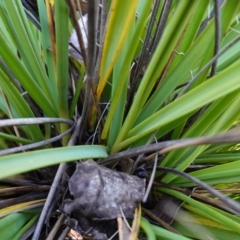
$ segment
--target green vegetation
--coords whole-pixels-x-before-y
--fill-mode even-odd
[[[28,171],[34,171],[45,179],[50,176],[42,169],[56,164],[92,158],[104,164],[104,158],[126,150],[159,142],[216,135],[230,131],[240,134],[238,126],[240,115],[240,0],[217,1],[201,0],[192,1],[186,0],[160,1],[130,0],[101,1],[102,15],[98,14],[98,1],[89,0],[89,39],[86,57],[81,47],[83,62],[69,56],[69,37],[75,25],[73,20],[80,17],[82,13],[73,9],[73,1],[26,1],[0,0],[0,154],[0,202],[0,224],[0,239],[18,239],[36,223],[47,195],[5,206],[3,202],[9,199],[2,193],[13,187],[5,178],[30,181]],[[182,201],[175,211],[175,218],[167,230],[159,223],[148,221],[151,217],[143,211],[140,223],[140,234],[151,239],[237,239],[240,233],[240,218],[234,209],[205,190],[196,188],[197,183],[170,172],[164,172],[164,167],[184,172],[212,186],[231,199],[239,202],[240,157],[238,141],[230,138],[223,143],[211,145],[208,141],[182,147],[172,143],[172,147],[160,149],[158,165],[155,175],[154,183],[150,195],[158,197],[167,195]],[[156,150],[143,155],[134,155],[133,159],[139,162],[133,168],[143,166],[151,176]],[[34,12],[23,6],[22,2],[32,2],[37,10],[38,19],[34,17]],[[78,1],[81,7],[84,13],[86,3]],[[50,170],[51,181],[57,172]],[[163,205],[162,212],[168,213],[167,205]],[[73,141],[72,135],[77,135],[78,141]],[[27,145],[39,142],[43,144],[29,146]],[[57,211],[60,201],[52,211]]]

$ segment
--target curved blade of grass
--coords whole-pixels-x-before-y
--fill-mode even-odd
[[[201,35],[194,43],[189,52],[182,57],[182,60],[170,74],[163,82],[160,86],[155,92],[147,103],[142,110],[138,118],[135,123],[135,125],[146,119],[154,113],[165,100],[172,92],[177,85],[179,79],[185,75],[189,75],[188,71],[190,71],[189,66],[201,58],[197,57],[194,57],[194,55],[190,56],[189,54],[197,54],[198,57],[197,51],[201,54],[204,53],[203,49],[210,44],[200,45],[199,44],[206,40],[210,41],[213,29],[212,23],[211,22]],[[231,19],[234,14],[233,5],[229,4],[223,8],[225,19],[223,26],[224,31],[226,31]],[[160,137],[167,133],[167,129],[171,130],[170,126],[169,124],[160,128],[157,137]],[[145,137],[133,143],[133,146],[138,146],[145,143],[149,137],[146,135]],[[188,64],[184,65],[186,60],[190,60]],[[181,122],[176,121],[175,125]],[[187,116],[184,121],[187,121]],[[196,46],[199,45],[199,46],[195,49]],[[208,121],[208,118],[205,119]],[[172,124],[173,126],[173,121]],[[198,135],[193,135],[196,136]]]
[[[187,131],[182,137],[183,138],[193,137],[197,136],[208,135],[210,134],[208,131],[209,127],[211,128],[211,135],[212,134],[214,134],[218,132],[223,130],[222,127],[216,128],[216,122],[220,122],[220,118],[225,120],[226,121],[227,121],[226,117],[224,118],[222,114],[226,115],[225,112],[230,108],[229,105],[231,106],[231,110],[230,114],[232,115],[236,115],[237,111],[236,106],[234,108],[233,104],[233,100],[236,96],[239,93],[236,91],[223,98],[218,101],[215,102],[208,107],[202,115],[198,117],[198,118]],[[162,165],[163,166],[171,166],[175,165],[177,161],[181,158],[187,150],[185,149],[180,149],[182,150],[178,150],[175,152],[178,152],[177,157],[178,160],[174,161],[175,156],[174,158],[175,151],[173,152],[169,153],[167,157],[163,160]],[[240,100],[239,97],[234,101],[234,105],[238,105]],[[230,126],[226,127],[228,129],[237,118],[238,114],[237,113],[236,119],[235,119],[230,122]],[[216,131],[212,131],[213,130],[211,126],[215,121],[214,127]],[[231,117],[228,114],[227,117]],[[233,105],[233,110],[232,108]]]
[[[205,204],[199,202],[185,195],[174,190],[169,189],[161,187],[159,190],[170,195],[180,199],[192,206],[198,209],[199,215],[200,215],[207,218],[224,225],[233,231],[239,234],[240,232],[240,224],[217,211],[210,207]]]
[[[1,41],[0,55],[6,64],[13,73],[17,79],[28,93],[45,113],[49,116],[55,117],[57,116],[57,112],[45,94],[35,81],[22,62],[12,50],[11,46],[9,45],[0,28],[0,43]]]
[[[208,207],[230,219],[234,221],[239,224],[240,224],[240,219],[238,215],[231,214],[225,211],[218,208],[216,208],[212,206],[209,205]],[[186,203],[184,203],[183,207],[192,212],[198,214],[198,215],[203,216],[201,213],[201,209],[199,212],[199,209],[194,207],[193,205]],[[226,228],[228,227],[226,226],[225,226]]]
[[[35,214],[26,224],[22,227],[12,239],[15,240],[19,240],[22,236],[25,233],[31,228],[38,219],[39,218],[39,214]]]
[[[152,224],[152,228],[156,236],[163,238],[165,238],[171,240],[177,240],[175,239],[184,240],[190,240],[190,239],[184,236],[179,235],[171,232],[167,230],[157,226],[153,225]]]
[[[8,28],[9,22],[7,18],[6,20],[6,12],[4,10],[4,6],[2,0],[0,3],[0,18],[1,30],[4,36],[9,36],[7,37],[8,41],[8,44],[11,46],[12,50],[16,52],[17,50],[15,44],[14,38],[11,33],[12,32],[9,32]]]
[[[201,155],[195,159],[194,163],[197,164],[221,164],[225,163],[234,162],[238,160],[240,160],[240,153],[236,152],[231,152],[227,153],[222,153],[207,155]]]
[[[0,72],[1,80],[0,78],[1,87],[9,102],[13,117],[18,118],[34,117],[34,115],[31,110],[31,109],[22,96],[15,87],[14,85],[8,78],[0,68]],[[27,136],[34,141],[39,141],[43,139],[43,137],[40,129],[39,126],[35,125],[36,126],[25,126],[21,128],[24,129],[24,130]],[[5,112],[6,116],[7,115],[9,113]]]
[[[51,102],[53,101],[54,95],[51,93],[47,74],[45,70],[45,67],[41,59],[41,50],[38,45],[36,40],[33,35],[33,32],[30,26],[29,22],[23,9],[21,1],[16,1],[10,0],[4,2],[5,8],[6,6],[7,16],[11,23],[8,28],[12,31],[13,36],[15,36],[14,40],[15,39],[18,50],[32,76],[34,76],[34,79]]]
[[[178,235],[167,230],[149,223],[145,218],[141,218],[140,226],[144,229],[144,230],[147,235],[148,239],[156,239],[156,236],[160,237],[164,239],[175,240],[177,239],[182,240],[190,240],[189,238],[179,235]]]
[[[107,25],[108,26],[104,42],[103,52],[102,57],[100,69],[100,77],[98,86],[97,91],[97,98],[99,99],[102,92],[106,84],[121,49],[123,45],[125,37],[128,33],[131,23],[135,16],[135,13],[138,1],[136,0],[131,1],[125,0],[119,1],[112,1],[112,5],[111,5],[109,17]]]
[[[156,135],[156,138],[159,139],[166,134],[168,134],[171,130],[175,130],[179,125],[184,123],[189,117],[193,115],[194,112],[192,112],[188,114],[177,119],[170,123],[166,125],[165,125],[159,129]],[[131,147],[136,147],[140,146],[145,145],[149,138],[150,138],[151,134],[148,134],[131,144]]]
[[[54,7],[55,12],[56,36],[56,65],[57,87],[57,94],[58,92],[57,99],[58,105],[59,117],[64,118],[69,118],[68,107],[68,66],[69,62],[68,55],[68,38],[69,14],[69,10],[66,1],[56,1]],[[65,132],[68,128],[68,126],[64,124],[61,124],[61,133]],[[67,146],[68,136],[63,138],[63,146]]]
[[[227,163],[212,167],[192,172],[190,175],[196,177],[201,180],[207,183],[214,184],[233,182],[233,178],[238,183],[240,179],[239,175],[240,175],[240,160],[228,163]],[[186,181],[178,177],[172,181],[172,184],[177,185],[182,185],[180,186],[186,185],[185,182],[188,186],[191,185],[189,181]]]
[[[128,54],[129,50],[128,42],[126,40],[123,47],[120,52],[119,56],[113,69],[112,80],[112,100],[104,126],[101,137],[102,139],[106,138],[108,130],[109,128],[108,147],[112,146],[117,136],[122,125],[123,118],[128,87],[129,81],[129,76],[128,69],[130,69],[131,59],[130,57],[126,58]],[[133,31],[133,27],[129,30]],[[119,76],[121,76],[121,80],[120,82]],[[126,38],[129,39],[129,36]],[[124,77],[125,74],[125,79]]]
[[[237,119],[239,119],[240,115],[239,110],[240,98],[239,95],[223,113],[220,111],[224,110],[224,99],[227,103],[227,98],[224,98],[221,102],[220,100],[221,105],[215,105],[215,109],[210,107],[210,114],[206,114],[203,118],[199,118],[196,122],[182,138],[186,138],[192,136],[209,135],[213,135],[219,132],[223,132],[229,129]],[[195,158],[207,148],[207,146],[200,146],[196,148],[185,149],[178,151],[174,151],[167,156],[161,164],[165,164],[169,166],[173,166],[176,164],[178,170],[184,170],[193,162]],[[169,182],[176,177],[168,175],[164,177],[163,181]],[[237,93],[233,93],[231,97],[228,97],[230,101]],[[178,159],[174,164],[171,159]],[[215,120],[214,124],[208,121]],[[217,115],[218,117],[216,121],[216,120]],[[220,107],[223,106],[223,108]]]
[[[36,222],[36,216],[37,217],[36,213],[32,214],[31,214],[23,212],[19,213],[15,213],[0,219],[0,226],[1,238],[4,239],[16,239],[16,234],[18,234],[25,225],[30,221],[31,221],[31,218],[35,219]]]
[[[151,60],[145,73],[135,97],[134,101],[125,121],[114,144],[114,146],[121,142],[125,139],[127,134],[131,128],[145,102],[148,98],[151,92],[156,80],[165,66],[175,47],[181,34],[190,18],[197,3],[196,1],[181,1],[177,6],[173,17],[168,25],[158,46]]]
[[[72,101],[69,111],[69,118],[72,119],[76,108],[77,106],[78,101],[82,87],[83,87],[84,83],[85,68],[83,66],[79,66],[79,69],[80,73],[76,84],[76,88]]]
[[[221,28],[222,36],[224,36],[228,30],[231,24],[231,20],[236,16],[238,10],[237,10],[240,5],[240,2],[237,0],[233,0],[235,1],[226,1],[221,11],[222,12],[221,17]],[[209,46],[208,45],[209,50],[205,52],[205,55],[201,63],[198,68],[199,70],[200,71],[212,57],[214,50],[214,42],[212,41]],[[209,68],[192,84],[191,88],[193,88],[197,86],[201,83],[205,81],[207,77]],[[213,35],[212,39],[216,38],[215,37],[215,35]]]
[[[131,130],[127,136],[127,140],[113,147],[112,152],[116,152],[130,144],[143,136],[152,132],[173,121],[198,109],[203,106],[228,94],[240,88],[239,76],[240,74],[240,61],[237,61],[232,65],[228,68],[210,80],[206,82],[195,88],[186,94],[157,112],[141,123]]]
[[[197,238],[201,240],[204,240],[208,238],[213,239],[224,240],[229,238],[233,239],[237,239],[239,235],[238,233],[234,232],[227,228],[225,226],[215,222],[207,219],[191,212],[187,212],[187,211],[182,210],[177,213],[175,220],[172,224],[172,225],[175,229],[186,236],[190,237],[191,238]]]
[[[230,65],[235,61],[240,58],[240,50],[239,52],[240,46],[240,42],[238,42],[231,48],[227,51],[219,58],[218,63],[217,70],[218,72],[221,71]],[[232,30],[233,28],[234,30],[230,31],[226,37],[224,38],[222,43],[222,47],[226,46],[229,42],[236,38],[239,34],[239,33],[235,31],[236,30],[240,32],[240,23],[239,23],[236,25],[232,26]]]
[[[43,51],[43,58],[45,62],[48,71],[49,79],[49,84],[51,88],[51,91],[53,95],[54,96],[57,96],[56,85],[56,80],[55,73],[56,75],[54,61],[53,52],[51,49],[55,48],[52,46],[51,37],[52,32],[50,32],[50,26],[49,28],[50,23],[48,22],[47,11],[47,7],[43,1],[39,0],[37,1],[38,7],[39,17],[41,25],[41,39]],[[54,97],[53,101],[55,101],[54,105],[57,106],[57,99],[58,98]],[[54,39],[55,35],[53,38]]]
[[[166,100],[169,96],[179,84],[191,80],[190,71],[194,70],[198,66],[199,69],[202,69],[197,65],[201,62],[201,66],[205,64],[212,56],[213,55],[209,55],[207,59],[205,54],[208,54],[212,51],[209,51],[209,45],[212,43],[213,46],[213,39],[212,35],[214,30],[214,24],[213,20],[212,20],[197,39],[194,42],[184,56],[181,56],[181,60],[178,64],[174,69],[170,69],[168,74],[166,78],[159,87],[152,95],[141,111],[134,125],[136,125],[140,123],[157,111]],[[224,21],[222,30],[224,34],[227,31],[233,17],[235,16],[234,5],[229,3],[223,7],[223,13]],[[205,77],[201,77],[201,79],[205,79]],[[193,85],[196,86],[199,82]],[[205,56],[205,60],[203,59]]]
[[[146,20],[149,13],[152,2],[150,1],[143,1],[141,11],[138,12],[138,19],[134,27],[134,18],[132,18],[128,31],[125,37],[124,42],[121,47],[121,49],[118,58],[114,67],[113,76],[113,81],[112,79],[113,86],[111,102],[110,108],[104,126],[101,137],[104,140],[107,136],[108,131],[111,125],[110,138],[109,136],[110,141],[109,146],[112,146],[115,140],[120,128],[122,124],[122,120],[124,112],[125,102],[126,95],[128,87],[128,76],[130,72],[130,66],[132,61],[138,45],[136,44],[139,40],[142,33],[144,29],[144,24]]]
[[[205,135],[209,135],[208,131],[207,131],[211,125],[217,122],[219,122],[220,118],[225,120],[223,121],[227,121],[228,120],[221,115],[221,114],[225,114],[226,115],[225,113],[231,106],[232,110],[231,115],[235,115],[237,110],[236,107],[234,109],[233,103],[235,103],[234,105],[238,104],[239,100],[239,96],[237,99],[233,99],[238,95],[238,91],[236,91],[217,101],[210,105],[197,119],[191,126],[184,134],[182,138],[192,137]],[[175,165],[173,164],[175,163],[171,163],[167,160],[165,160],[161,163],[164,165],[167,163]],[[215,133],[221,131],[221,128],[215,131]],[[230,124],[231,127],[232,123],[236,120],[231,120],[233,121]],[[168,154],[172,156],[173,153]],[[182,150],[183,152],[186,150]]]
[[[19,143],[28,144],[32,143],[32,141],[28,139],[20,137],[15,136],[11,134],[8,134],[0,132],[0,138],[14,142]]]
[[[1,217],[14,213],[21,211],[24,209],[28,208],[30,205],[30,207],[34,205],[35,204],[44,203],[45,199],[37,199],[39,200],[35,200],[21,203],[13,205],[9,207],[4,208],[0,210],[0,217]]]
[[[55,165],[64,162],[68,162],[77,160],[81,159],[96,158],[104,158],[108,156],[106,147],[100,146],[90,146],[86,145],[84,146],[66,147],[51,149],[30,152],[10,155],[1,157],[0,160],[0,178],[4,178],[21,173],[41,168],[48,166]]]
[[[199,1],[194,14],[191,19],[188,26],[186,28],[186,32],[185,32],[182,40],[179,46],[176,50],[177,52],[181,52],[185,54],[192,44],[196,44],[195,43],[199,29],[203,20],[205,13],[209,4],[209,1]],[[172,63],[169,69],[169,73],[177,67],[177,66],[185,57],[179,54],[176,54]],[[203,31],[201,34],[206,35],[205,32],[207,31]],[[205,40],[207,40],[206,36],[205,36]],[[204,45],[201,46],[204,47]]]
[[[238,149],[238,145],[234,144],[221,144],[223,145],[210,146],[201,154],[203,155],[207,155],[219,152],[227,152],[231,150],[234,152],[235,151]]]
[[[140,225],[141,227],[144,231],[147,236],[147,239],[155,240],[156,239],[154,231],[152,230],[152,226],[146,219],[142,218],[141,217]]]

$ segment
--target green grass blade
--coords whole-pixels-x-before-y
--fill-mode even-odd
[[[30,28],[30,24],[23,9],[22,4],[20,1],[9,0],[4,2],[8,16],[11,22],[11,24],[9,27],[15,37],[16,42],[19,52],[32,75],[37,83],[41,88],[50,101],[53,101],[53,95],[50,91],[48,77],[46,73],[44,64],[41,60],[41,50],[38,46],[37,42],[33,35],[32,29]]]
[[[209,184],[218,184],[222,183],[235,182],[233,181],[239,182],[239,176],[240,170],[239,172],[240,166],[240,161],[238,160],[233,162],[223,164],[216,166],[192,172],[192,173],[189,174]],[[172,185],[173,184],[184,186],[188,183],[187,185],[195,185],[188,181],[184,180],[181,178],[177,177],[172,181]]]
[[[119,55],[114,67],[112,85],[113,83],[112,91],[112,95],[110,108],[105,122],[103,131],[101,137],[103,139],[107,138],[107,134],[111,125],[111,130],[109,139],[109,146],[112,146],[115,140],[118,133],[119,133],[119,129],[122,125],[123,114],[124,114],[125,101],[128,85],[128,81],[130,70],[131,63],[137,48],[136,39],[139,39],[144,29],[144,24],[146,21],[151,5],[151,1],[145,1],[143,5],[144,5],[143,11],[139,12],[138,19],[135,25],[133,17],[132,20],[129,24],[130,25],[121,50],[120,51]],[[116,109],[118,105],[117,114]]]
[[[49,85],[50,85],[53,96],[57,96],[56,82],[56,78],[55,74],[56,74],[53,56],[52,46],[51,42],[50,31],[48,22],[46,6],[44,2],[45,1],[38,0],[37,3],[38,5],[39,17],[41,25],[41,39],[43,54],[43,58],[46,65],[49,77]],[[54,105],[57,106],[57,98],[55,97],[52,99],[55,101]]]
[[[211,43],[213,46],[213,38],[212,36],[214,32],[214,21],[212,20],[208,25],[192,44],[192,45],[184,55],[185,56],[177,56],[177,58],[181,58],[181,60],[174,68],[175,62],[171,65],[169,72],[166,78],[156,91],[152,95],[141,111],[134,125],[136,125],[140,123],[153,114],[160,108],[169,96],[179,84],[184,83],[191,79],[190,72],[194,70],[197,66],[200,70],[202,66],[212,57],[212,53],[206,58],[206,54],[211,53],[209,50]],[[233,16],[235,12],[233,9],[235,4],[229,4],[226,6],[224,6],[223,10],[225,20],[224,25],[222,31],[226,32]],[[201,76],[202,81],[206,79],[207,70],[205,76]],[[195,86],[199,84],[199,79],[198,82],[192,86]]]
[[[4,37],[3,33],[0,28],[0,41],[1,43],[0,54],[2,58],[5,63],[13,73],[17,79],[28,93],[47,115],[51,117],[55,117],[57,116],[57,112],[56,110],[45,94],[35,81],[34,79],[23,64],[22,62],[17,56],[15,52],[13,52],[11,47],[8,43],[7,39]]]
[[[0,225],[1,239],[7,240],[8,239],[14,239],[15,236],[27,222],[31,219],[31,215],[23,213],[15,213],[0,219]]]
[[[32,143],[32,141],[25,138],[19,137],[17,137],[12,134],[8,134],[0,132],[0,139],[3,139],[17,143],[28,144]]]
[[[69,63],[68,54],[68,43],[69,11],[66,1],[56,1],[55,4],[56,38],[56,55],[57,89],[57,93],[58,93],[57,97],[59,116],[61,118],[69,118],[68,107],[68,67]],[[65,132],[69,127],[65,124],[61,124],[61,132]],[[63,145],[67,145],[68,136],[63,138]]]
[[[200,155],[200,156],[196,158],[194,162],[197,164],[221,164],[225,163],[232,162],[239,160],[240,160],[240,153],[236,152],[237,153],[231,152],[227,153],[222,153],[207,155]]]
[[[15,240],[19,240],[24,233],[28,231],[26,230],[28,230],[35,224],[39,217],[39,214],[34,215],[23,227],[22,227],[12,239]]]
[[[209,1],[207,0],[203,1],[199,1],[197,6],[196,7],[197,10],[196,10],[191,19],[181,42],[179,47],[176,49],[175,50],[179,53],[183,53],[185,54],[192,44],[196,44],[195,43],[199,29],[203,20],[205,13],[209,4]],[[179,63],[183,60],[184,56],[180,55],[181,54],[176,54],[172,63],[169,70],[169,73],[176,68]]]
[[[172,225],[176,230],[185,236],[195,239],[196,238],[200,240],[205,240],[208,238],[213,239],[224,240],[229,238],[230,239],[237,239],[239,235],[238,233],[232,231],[224,226],[220,224],[200,216],[192,212],[183,210],[178,211],[178,212]]]
[[[240,46],[240,41],[233,46],[233,47],[228,50],[219,58],[218,63],[217,70],[218,72],[221,71],[230,65],[235,61],[240,58],[240,50],[239,52]],[[232,30],[230,31],[223,40],[222,45],[222,47],[226,46],[229,42],[233,40],[240,34],[235,31],[239,31],[240,33],[240,23],[237,24],[230,27],[235,30]]]
[[[176,44],[192,14],[193,14],[192,10],[193,10],[197,2],[193,1],[180,1],[174,15],[166,29],[162,39],[159,44],[150,62],[142,80],[139,87],[137,92],[133,103],[121,130],[115,142],[114,146],[121,142],[125,139],[127,134],[131,128],[145,102],[149,96],[151,92],[156,80],[160,74],[167,62]]]
[[[105,38],[102,57],[100,69],[100,77],[98,86],[97,91],[97,98],[99,99],[102,92],[112,71],[114,65],[116,61],[124,42],[124,39],[128,33],[132,21],[135,17],[135,13],[138,1],[136,0],[131,1],[125,0],[120,1],[113,1],[111,6],[109,15],[108,20],[108,26]]]
[[[63,162],[76,161],[74,160],[93,158],[103,158],[108,156],[106,147],[100,146],[90,146],[86,145],[84,146],[64,147],[51,149],[34,151],[25,153],[22,153],[5,156],[0,157],[0,178],[4,178],[21,173],[36,169],[58,164]]]
[[[142,227],[147,236],[147,239],[155,240],[156,239],[154,231],[152,230],[152,226],[146,219],[142,218],[141,219],[140,223],[141,229]]]
[[[227,227],[233,231],[239,234],[240,234],[240,224],[233,220],[222,214],[210,207],[205,204],[199,202],[181,193],[174,190],[169,189],[165,188],[160,188],[161,191],[175,197],[180,199],[197,209],[199,213],[202,216],[212,220],[221,224]]]
[[[190,239],[184,236],[179,235],[171,232],[167,230],[157,226],[153,225],[152,224],[152,228],[156,236],[161,237],[161,239],[163,238],[171,240],[177,240],[175,239],[182,240],[190,240]]]
[[[206,116],[200,117],[195,123],[183,137],[186,138],[195,136],[208,135],[213,135],[219,132],[223,132],[227,130],[232,126],[235,121],[239,119],[240,115],[239,110],[240,99],[239,95],[233,102],[232,99],[237,93],[234,92],[230,97],[222,99],[218,104],[214,104],[214,108],[209,108],[207,112]],[[168,166],[172,166],[177,165],[176,169],[183,171],[195,160],[195,158],[207,148],[207,146],[201,146],[194,148],[184,149],[172,152],[167,157],[161,164]],[[161,180],[168,182],[175,178],[177,176],[168,175]],[[228,106],[229,101],[233,103]],[[177,159],[177,161],[173,161],[170,159]],[[225,112],[221,112],[226,108]],[[227,104],[224,106],[225,102]]]
[[[240,5],[240,3],[238,0],[234,0],[232,1],[226,1],[221,11],[221,28],[222,36],[223,36],[227,33],[229,28],[231,24],[231,20],[232,20],[235,15],[236,17],[237,10]],[[214,51],[214,44],[215,30],[212,34],[212,40],[208,47],[208,51],[205,52],[205,56],[203,59],[203,60],[199,66],[198,69],[201,70],[204,65],[211,59]],[[192,86],[192,88],[196,87],[197,86],[201,83],[205,81],[208,74],[209,69],[204,72]]]
[[[207,130],[221,115],[225,109],[229,107],[230,104],[238,93],[236,92],[232,92],[234,93],[230,94],[224,98],[220,99],[220,100],[215,102],[208,107],[202,115],[198,117],[198,118],[192,125],[188,130],[182,137],[183,138],[193,137],[200,136],[208,134]],[[185,149],[179,149],[168,154],[168,156],[163,160],[162,165],[163,166],[171,166],[175,165],[177,161],[182,157],[187,150]],[[177,156],[177,160],[173,155]],[[220,129],[219,129],[215,132],[219,132]],[[176,161],[172,160],[175,159]]]
[[[33,114],[31,109],[22,96],[15,87],[14,85],[1,69],[0,70],[0,78],[1,88],[6,96],[10,105],[10,108],[14,118],[21,118],[34,117],[34,114]],[[43,137],[40,129],[38,125],[33,125],[31,126],[26,126],[22,127],[25,133],[31,140],[35,141],[39,141],[43,139]],[[8,115],[8,112],[5,112],[6,115]]]
[[[239,76],[240,74],[240,61],[237,61],[232,65],[228,68],[210,80],[204,83],[199,86],[165,107],[154,114],[137,126],[130,131],[127,136],[127,144],[123,142],[121,145],[115,147],[112,152],[120,151],[119,150],[143,136],[150,133],[171,122],[198,109],[203,106],[228,94],[240,88]]]
[[[77,81],[75,93],[70,107],[69,114],[70,119],[72,119],[79,99],[80,93],[84,83],[82,82],[84,81],[83,76],[84,76],[82,72],[84,72],[80,70],[80,75]]]

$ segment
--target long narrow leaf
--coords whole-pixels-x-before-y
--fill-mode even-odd
[[[159,44],[146,71],[135,96],[135,99],[118,136],[116,140],[114,145],[116,145],[125,139],[127,134],[131,128],[145,102],[149,96],[150,92],[151,92],[156,80],[165,66],[181,34],[188,21],[197,2],[195,1],[180,1],[175,11],[174,16],[165,32],[166,32]],[[173,35],[175,36],[173,39]],[[182,13],[185,12],[185,14]]]
[[[105,38],[102,59],[100,69],[100,78],[98,87],[97,92],[97,97],[99,98],[108,79],[118,56],[121,48],[123,44],[124,39],[128,33],[129,28],[134,17],[135,17],[135,13],[138,1],[137,0],[131,1],[125,0],[120,1],[112,1],[108,23],[108,27]]]
[[[134,128],[129,132],[127,136],[127,140],[121,143],[112,150],[112,152],[116,152],[130,144],[146,134],[150,133],[166,124],[171,122],[181,117],[198,109],[203,106],[228,94],[240,88],[240,83],[238,79],[240,74],[240,61],[238,61],[232,65],[224,71],[210,80],[201,85],[170,104],[161,110],[154,114],[146,120]]]
[[[66,147],[36,151],[30,152],[10,155],[1,157],[0,160],[0,174],[1,178],[5,178],[14,175],[24,172],[45,167],[47,166],[54,165],[64,162],[72,161],[81,159],[96,158],[103,158],[108,156],[107,152],[105,147],[101,146],[90,146],[84,145],[86,146]]]
[[[69,10],[67,5],[65,1],[55,1],[56,27],[56,61],[57,79],[58,105],[59,117],[64,118],[69,118],[68,107],[68,50],[68,30],[69,20],[68,18],[69,14]],[[68,126],[64,124],[61,124],[61,132],[65,132],[68,128]],[[67,145],[67,136],[63,140],[63,145]]]

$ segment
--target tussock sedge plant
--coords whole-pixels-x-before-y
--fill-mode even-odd
[[[240,85],[240,0],[131,0],[57,0],[0,0],[0,211],[0,239],[59,239],[98,236],[115,239],[238,239],[240,235],[239,199],[240,187],[240,155],[239,151],[240,133],[239,125]],[[121,208],[122,217],[118,215],[117,220],[108,215],[106,229],[99,229],[103,218],[87,215],[77,218],[73,215],[69,216],[63,210],[67,199],[74,197],[68,192],[68,183],[76,169],[76,161],[88,161],[92,164],[93,159],[101,171],[137,179],[146,185],[142,199],[135,207],[135,211],[129,219],[123,221],[125,208]],[[84,188],[81,194],[77,191],[73,194],[82,196]],[[84,230],[84,223],[90,231]],[[99,195],[103,188],[99,187]]]

